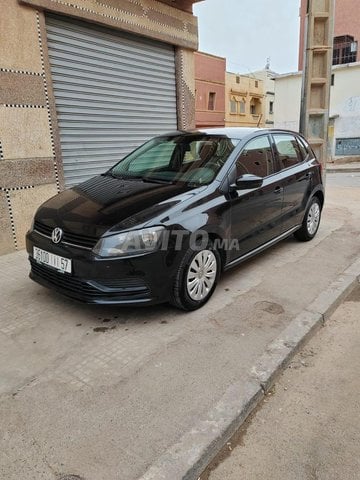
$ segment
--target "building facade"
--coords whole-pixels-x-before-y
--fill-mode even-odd
[[[191,128],[195,126],[194,52],[198,45],[197,19],[192,13],[192,4],[199,0],[71,0],[0,0],[1,11],[0,30],[0,255],[24,247],[24,237],[36,209],[43,201],[60,191],[105,170],[142,142],[154,135],[175,128]]]
[[[226,126],[237,126],[260,127],[264,126],[264,84],[263,80],[252,77],[254,76],[241,75],[234,73],[226,72],[226,83],[225,106],[226,110],[225,121]]]
[[[195,112],[195,123],[197,128],[206,127],[225,127],[225,82],[226,58],[219,57],[202,52],[195,52],[195,87],[196,91]]]
[[[264,93],[263,102],[263,115],[264,117],[262,122],[267,128],[272,128],[274,124],[275,96],[275,82],[274,80],[277,75],[277,73],[273,71],[268,66],[261,70],[253,72],[252,71],[252,75],[256,78],[263,81],[263,89]]]
[[[349,161],[352,157],[359,160],[359,144],[360,140],[359,121],[360,111],[357,106],[359,75],[358,63],[360,59],[359,51],[360,29],[360,9],[358,0],[336,0],[334,14],[333,56],[330,60],[333,69],[332,73],[330,97],[330,116],[328,124],[329,147],[328,152],[328,161]],[[324,97],[325,86],[320,77],[324,77],[328,61],[315,46],[316,56],[309,55],[313,79],[311,86],[313,106],[313,112],[309,114],[312,118],[314,146],[319,150],[323,149],[316,137],[323,138],[321,115],[327,120],[327,109],[323,108],[326,103]],[[309,4],[308,0],[301,0],[300,19],[299,71],[303,69],[305,59],[304,52],[305,44],[307,9]],[[315,44],[328,35],[325,17],[320,13],[315,24],[310,26],[315,35]],[[288,84],[285,89],[298,91],[299,74],[295,74],[280,82],[276,87],[277,92],[284,80]],[[289,109],[289,115],[286,119],[286,124],[297,123],[297,118],[290,115],[294,108],[301,111],[297,100],[294,105],[282,106],[280,98],[276,109]],[[316,2],[316,6],[325,11],[329,9],[329,1]],[[276,117],[284,120],[283,111]],[[338,87],[342,85],[343,91]]]
[[[332,67],[332,82],[330,98],[330,114],[328,131],[329,135],[329,156],[328,161],[338,162],[351,161],[360,161],[360,62],[343,65],[337,65]],[[274,115],[275,127],[299,131],[299,126],[302,80],[302,72],[290,73],[292,74],[279,75],[275,80],[276,108]]]
[[[360,61],[359,47],[360,35],[360,8],[358,0],[336,0],[335,5],[334,45],[334,52],[333,63],[334,65],[351,63]],[[306,17],[308,0],[301,0],[300,15],[300,33],[299,56],[298,62],[299,70],[303,70],[304,56],[305,26],[305,21]]]

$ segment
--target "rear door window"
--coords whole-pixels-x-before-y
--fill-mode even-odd
[[[277,151],[280,165],[281,169],[286,169],[295,165],[303,161],[303,157],[298,143],[296,137],[290,134],[273,134],[273,136]]]
[[[273,155],[271,145],[268,136],[262,136],[250,140],[245,146],[236,163],[237,177],[246,174],[252,174],[261,177],[265,177],[271,175],[275,172]]]

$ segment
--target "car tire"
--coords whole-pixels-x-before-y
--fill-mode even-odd
[[[210,241],[204,249],[196,250],[189,248],[185,254],[178,268],[172,290],[172,297],[169,303],[178,308],[187,311],[193,311],[203,306],[210,298],[214,292],[220,275],[221,263],[221,259],[218,250],[214,248]]]
[[[320,224],[321,216],[321,205],[319,199],[315,195],[312,199],[306,211],[301,228],[294,233],[294,235],[298,240],[303,241],[308,241],[312,240],[315,236],[318,230]]]

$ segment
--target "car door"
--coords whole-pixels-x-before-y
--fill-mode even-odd
[[[283,194],[270,140],[268,134],[252,138],[244,147],[235,164],[236,172],[232,172],[233,177],[238,178],[245,174],[252,174],[263,178],[263,184],[259,188],[244,190],[231,190],[231,220],[232,240],[236,239],[238,247],[230,251],[230,261],[235,259],[266,243],[280,234],[280,228]]]
[[[306,154],[301,153],[304,149],[300,142],[295,134],[287,133],[274,133],[272,136],[274,144],[274,148],[281,173],[281,186],[284,192],[284,196],[282,210],[282,232],[286,232],[295,226],[301,224],[303,219],[308,199],[311,192],[311,180],[312,172],[309,167],[306,156]]]

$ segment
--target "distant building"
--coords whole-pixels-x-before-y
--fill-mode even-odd
[[[263,81],[264,98],[262,104],[263,102],[263,113],[264,117],[261,122],[267,127],[271,128],[274,124],[274,120],[275,100],[275,83],[274,79],[278,74],[270,69],[270,65],[268,65],[262,70],[252,72],[253,76]]]
[[[225,81],[226,59],[221,57],[216,56],[201,52],[195,52],[195,88],[196,92],[195,109],[195,123],[197,128],[206,127],[221,127],[225,126]]]
[[[264,81],[250,76],[227,72],[226,75],[226,109],[225,122],[226,126],[249,126],[253,127],[260,126],[264,126]]]
[[[360,62],[333,66],[330,101],[329,138],[329,161],[349,161],[356,160],[360,162]],[[274,112],[274,128],[284,128],[299,131],[299,126],[302,78],[302,71],[278,76],[275,80],[276,108]]]
[[[333,65],[352,63],[356,62],[360,60],[360,56],[358,52],[360,37],[360,11],[359,0],[336,0],[335,5],[335,17],[334,42]],[[305,23],[308,0],[301,0],[300,15],[300,32],[299,63],[299,71],[303,68],[304,55]]]

